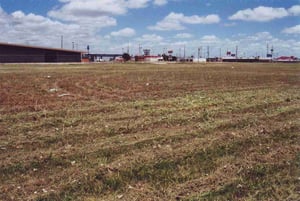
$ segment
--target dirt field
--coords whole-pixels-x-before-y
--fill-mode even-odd
[[[232,64],[170,64],[166,65],[134,64],[46,65],[0,65],[0,200],[7,201],[13,200],[66,201],[78,200],[95,201],[123,200],[127,201],[168,200],[300,200],[300,64]]]

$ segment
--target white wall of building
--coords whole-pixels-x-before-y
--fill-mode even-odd
[[[193,58],[193,62],[196,63],[206,63],[206,58]]]

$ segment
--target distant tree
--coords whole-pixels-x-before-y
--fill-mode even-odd
[[[123,53],[122,57],[124,60],[124,62],[128,61],[132,58],[131,57],[128,53]]]

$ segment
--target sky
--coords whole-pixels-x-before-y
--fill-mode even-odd
[[[300,57],[300,0],[0,0],[0,43],[12,43],[28,45],[61,48],[61,42],[63,37],[63,49],[86,50],[88,45],[91,53],[121,53],[129,51],[131,55],[141,54],[143,49],[150,49],[152,55],[161,54],[171,49],[176,56],[198,56],[198,49],[201,49],[200,56],[206,57],[208,48],[210,57],[224,56],[227,51],[235,52],[238,46],[238,56],[243,57],[261,56],[265,57],[268,49],[274,48],[274,56],[295,56]]]

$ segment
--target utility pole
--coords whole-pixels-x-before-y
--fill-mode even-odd
[[[142,50],[141,44],[139,44],[139,56],[141,56],[141,48]]]
[[[90,46],[88,45],[87,45],[87,50],[89,55]]]
[[[61,49],[63,49],[63,35],[61,35]]]
[[[200,46],[200,58],[204,57],[203,56],[202,51],[202,46]]]
[[[210,52],[210,48],[211,47],[207,46],[207,57],[209,60]]]
[[[130,45],[128,40],[127,52],[129,55],[129,45]]]
[[[271,57],[273,58],[274,49],[272,44],[271,51]]]

